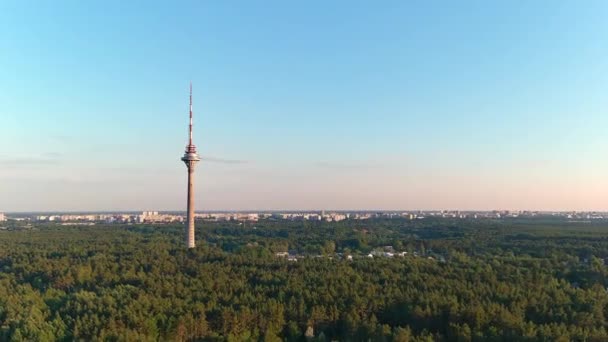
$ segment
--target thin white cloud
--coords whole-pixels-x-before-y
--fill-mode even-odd
[[[0,165],[8,167],[34,166],[56,165],[61,162],[59,154],[45,154],[41,156],[31,157],[20,157],[12,158],[0,157]]]
[[[380,167],[384,166],[378,163],[364,162],[330,162],[320,161],[314,163],[314,166],[331,169],[367,169]]]
[[[239,160],[229,159],[219,158],[204,156],[200,158],[204,161],[212,162],[213,163],[232,164],[246,164],[250,162],[251,161],[243,160]]]

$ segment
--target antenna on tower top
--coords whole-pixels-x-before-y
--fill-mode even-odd
[[[189,127],[189,144],[190,146],[193,145],[192,142],[192,134],[193,120],[192,101],[192,81],[190,81],[190,93],[189,98],[190,102],[189,113],[190,120]]]

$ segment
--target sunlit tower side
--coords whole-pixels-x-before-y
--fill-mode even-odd
[[[187,166],[188,174],[187,206],[186,234],[185,235],[187,248],[195,248],[195,230],[194,207],[194,190],[193,186],[195,165],[200,159],[196,151],[196,147],[193,143],[193,122],[192,99],[192,83],[190,83],[190,88],[189,127],[189,142],[186,147],[184,155],[181,159]]]

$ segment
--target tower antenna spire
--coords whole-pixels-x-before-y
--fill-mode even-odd
[[[189,105],[189,120],[190,118],[189,127],[189,144],[190,146],[194,144],[192,144],[193,136],[192,138],[193,132],[192,134],[193,124],[193,119],[192,100],[192,81],[190,81],[190,86]]]

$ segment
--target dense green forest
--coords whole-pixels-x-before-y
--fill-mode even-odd
[[[183,225],[98,225],[86,227],[14,223],[0,231],[0,340],[21,341],[158,341],[556,341],[608,341],[608,313],[607,270],[603,260],[608,257],[608,222],[578,223],[548,218],[544,219],[466,220],[431,219],[415,220],[396,219],[334,222],[298,222],[266,220],[254,223],[220,222],[199,222],[197,228],[198,247],[189,251],[183,247]],[[404,256],[367,256],[373,250],[389,250],[409,252]],[[299,257],[295,262],[274,254],[286,251]]]

